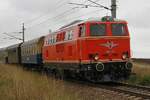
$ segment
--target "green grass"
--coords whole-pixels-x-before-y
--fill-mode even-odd
[[[148,76],[143,76],[143,77],[135,75],[136,76],[131,76],[129,80],[127,82],[131,84],[135,84],[140,85],[150,86],[150,75]]]
[[[144,85],[149,85],[150,87],[150,75],[148,76],[144,76],[139,82],[139,84]]]
[[[134,73],[137,75],[131,76],[127,82],[133,84],[143,85],[150,86],[150,65],[149,64],[139,63],[134,63],[133,72]]]

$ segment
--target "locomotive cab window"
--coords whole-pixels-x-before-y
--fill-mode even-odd
[[[96,24],[91,24],[90,27],[90,32],[91,36],[105,36],[106,34],[106,24],[100,24],[94,23]]]
[[[112,35],[115,36],[124,36],[128,33],[126,33],[125,24],[122,24],[118,23],[120,24],[115,23],[117,24],[112,24],[111,28],[112,26]]]
[[[85,25],[81,25],[79,29],[79,37],[84,37],[85,35],[85,29],[86,31]]]

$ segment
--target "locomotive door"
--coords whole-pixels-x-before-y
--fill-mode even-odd
[[[83,45],[82,39],[85,35],[85,26],[86,25],[83,24],[79,25],[79,57],[80,61],[83,60],[83,48],[82,43]]]

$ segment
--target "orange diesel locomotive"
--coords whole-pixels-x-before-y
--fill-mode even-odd
[[[68,74],[67,75],[75,77],[79,77],[84,78],[93,82],[115,81],[123,80],[128,78],[131,74],[132,64],[130,60],[131,56],[130,45],[130,38],[128,29],[126,21],[114,19],[111,17],[106,16],[101,19],[96,19],[84,21],[79,20],[71,23],[61,28],[57,31],[53,33],[51,33],[45,37],[43,49],[43,62],[45,66],[51,69],[56,73],[60,75]]]

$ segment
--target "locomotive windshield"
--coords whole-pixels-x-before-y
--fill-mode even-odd
[[[91,36],[102,36],[106,35],[106,24],[100,24],[94,23],[96,24],[91,24],[90,29]]]
[[[126,35],[126,33],[125,24],[122,24],[118,23],[120,24],[115,23],[117,24],[112,24],[112,35],[115,36],[122,36]]]

